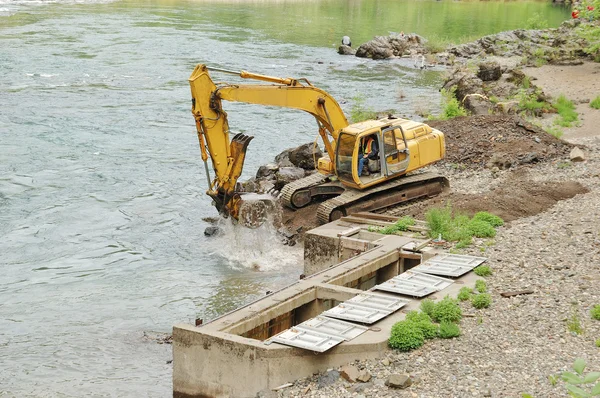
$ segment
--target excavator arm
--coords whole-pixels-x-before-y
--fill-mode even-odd
[[[209,182],[208,195],[212,197],[220,213],[238,219],[242,202],[241,196],[236,190],[237,181],[241,174],[248,145],[253,137],[237,134],[230,141],[227,114],[222,107],[221,100],[298,109],[309,113],[315,117],[326,151],[331,159],[334,159],[335,143],[342,128],[347,126],[348,122],[337,101],[324,91],[313,86],[305,79],[279,78],[250,73],[245,71],[237,72],[219,69],[214,70],[237,75],[242,78],[270,82],[275,84],[255,84],[245,85],[214,83],[209,74],[209,67],[201,64],[196,66],[189,80],[192,96],[192,112],[195,118],[202,159],[209,176],[207,160],[211,158],[215,175],[215,179]]]

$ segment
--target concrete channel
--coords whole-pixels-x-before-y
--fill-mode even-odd
[[[456,296],[462,286],[473,286],[477,278],[470,270],[486,258],[450,255],[419,233],[423,228],[416,225],[413,232],[402,235],[384,235],[368,231],[368,226],[389,226],[397,219],[363,212],[319,227],[305,233],[305,277],[289,286],[201,326],[178,324],[173,327],[173,397],[255,397],[258,391],[275,388],[285,383],[352,362],[357,359],[369,359],[381,357],[389,348],[387,342],[392,325],[404,318],[407,312],[418,309],[422,298],[441,299],[447,295]],[[337,320],[326,315],[364,297],[398,301],[402,308],[376,321],[350,322]],[[399,295],[393,282],[400,278],[415,276],[443,279],[437,276],[414,271],[438,266],[436,258],[442,260],[444,273],[451,268],[454,276],[444,279],[445,283],[419,293],[405,292]],[[279,339],[291,334],[296,336],[316,321],[333,322],[335,327],[353,325],[358,334],[332,342],[335,338],[322,338],[321,332],[309,333],[303,343],[310,344],[321,342],[322,346],[289,346],[287,341]],[[417,283],[403,280],[400,283],[426,289]]]

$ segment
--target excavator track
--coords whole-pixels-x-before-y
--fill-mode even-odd
[[[437,195],[449,187],[449,181],[444,177],[435,173],[428,172],[403,177],[387,182],[373,188],[361,191],[354,189],[348,189],[340,195],[334,198],[327,200],[320,204],[317,210],[317,218],[320,223],[324,224],[340,218],[349,214],[361,211],[371,211],[391,206],[402,202],[421,197],[427,196],[431,197]]]
[[[311,187],[325,182],[332,175],[325,175],[317,172],[317,173],[311,175],[292,182],[284,186],[281,191],[281,196],[280,198],[285,206],[294,209],[296,209],[304,206],[298,206],[294,205],[293,197],[297,192]]]

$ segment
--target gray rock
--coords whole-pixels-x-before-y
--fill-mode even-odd
[[[390,364],[390,360],[387,358],[385,358],[381,361],[384,366],[389,366]]]
[[[294,148],[289,150],[288,157],[290,161],[294,166],[302,168],[306,170],[312,170],[316,169],[316,162],[319,158],[323,156],[323,153],[319,147],[314,145],[314,143],[307,143]]]
[[[260,166],[256,174],[256,178],[266,178],[273,177],[279,169],[279,165],[271,163],[268,164]]]
[[[386,379],[385,385],[389,387],[396,388],[404,389],[410,387],[412,384],[412,380],[408,374],[391,374],[387,380]]]
[[[343,55],[354,55],[356,54],[356,50],[351,48],[350,46],[344,45],[340,45],[338,49],[338,54]]]
[[[360,374],[360,372],[358,368],[354,366],[350,365],[344,365],[340,370],[340,376],[346,380],[352,383],[356,382]]]
[[[221,229],[219,227],[215,226],[209,226],[205,229],[204,234],[206,236],[216,236],[221,233]]]
[[[496,62],[483,62],[479,64],[479,70],[477,76],[483,81],[494,81],[498,80],[502,76],[502,72],[500,64]]]
[[[256,398],[278,398],[278,392],[266,389],[260,391],[256,394]]]
[[[317,386],[320,389],[328,386],[333,384],[338,381],[340,377],[340,373],[338,371],[334,370],[329,370],[331,371],[328,371],[324,374],[318,377]]]
[[[369,382],[372,376],[370,372],[367,370],[365,369],[360,371],[356,380],[361,382],[364,383]]]
[[[369,382],[365,382],[367,383],[359,383],[354,385],[350,390],[352,392],[356,393],[360,393],[368,389],[373,387],[373,383]]]
[[[299,179],[304,177],[305,175],[304,169],[296,167],[281,167],[276,174],[276,178],[275,189],[280,190],[285,185],[291,182]]]
[[[290,149],[286,149],[275,157],[275,163],[281,167],[292,167],[295,165],[290,161],[289,156]]]
[[[536,152],[532,152],[523,155],[518,158],[520,164],[526,164],[533,163],[539,161],[539,156]]]
[[[571,150],[570,155],[570,160],[576,162],[585,161],[585,156],[584,151],[577,147],[575,147]]]
[[[427,41],[417,34],[398,34],[389,36],[377,36],[372,40],[359,46],[356,52],[357,57],[377,59],[384,59],[420,53],[427,53],[424,44]]]

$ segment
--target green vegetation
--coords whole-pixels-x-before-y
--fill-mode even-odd
[[[573,102],[569,100],[562,94],[558,98],[553,104],[559,115],[559,118],[554,123],[564,127],[570,127],[574,125],[578,120],[578,115],[575,110],[575,106]]]
[[[550,127],[545,129],[545,131],[553,136],[558,139],[560,139],[564,134],[564,132],[557,126],[552,126]]]
[[[409,216],[405,216],[397,221],[394,225],[385,227],[379,227],[371,226],[367,229],[372,232],[377,232],[383,234],[395,234],[396,232],[408,230],[408,227],[415,224],[415,220]]]
[[[457,300],[453,299],[447,296],[445,298],[435,304],[431,317],[435,321],[440,323],[443,322],[459,322],[462,317],[462,311],[459,305]]]
[[[473,216],[473,220],[482,221],[483,221],[491,225],[491,226],[496,227],[504,225],[504,221],[499,217],[490,213],[486,212],[478,212]]]
[[[593,306],[590,312],[591,314],[592,319],[599,320],[600,320],[600,304],[598,304]]]
[[[412,311],[407,314],[406,319],[408,321],[414,323],[416,327],[420,329],[426,339],[432,339],[438,336],[438,326],[433,323],[430,317],[425,312]]]
[[[549,375],[548,378],[549,381],[552,386],[556,386],[557,382],[560,380],[560,376],[556,375]]]
[[[457,294],[457,299],[460,301],[466,301],[470,299],[472,294],[472,289],[468,287],[462,287],[460,290],[458,296]]]
[[[454,323],[450,322],[441,322],[439,328],[439,337],[444,339],[448,339],[460,336],[460,329],[458,325]]]
[[[596,347],[600,348],[600,338],[596,340],[595,343]]]
[[[589,55],[593,58],[595,62],[600,62],[600,25],[594,24],[581,24],[576,30],[577,35],[587,41],[588,45],[584,50],[585,53]],[[595,3],[599,3],[595,7],[595,11],[598,11],[600,9],[600,1],[595,1]],[[595,19],[598,19],[597,15]]]
[[[421,311],[431,317],[432,317],[434,308],[435,308],[435,303],[433,300],[429,299],[425,299],[421,302],[420,307]]]
[[[568,331],[570,332],[578,335],[583,333],[583,328],[577,312],[575,308],[570,318],[566,321]]]
[[[536,29],[536,30],[549,28],[548,27],[548,20],[544,19],[542,15],[538,13],[535,13],[534,15],[527,20],[525,25],[526,29]]]
[[[474,269],[474,273],[479,276],[481,276],[483,277],[492,275],[492,271],[489,265],[480,265]]]
[[[406,320],[395,323],[391,331],[391,335],[388,341],[390,347],[402,351],[409,351],[418,348],[424,344],[425,338],[423,333],[420,328],[415,325],[415,323]]]
[[[350,113],[350,118],[352,122],[358,122],[371,119],[376,119],[377,115],[375,111],[371,108],[365,106],[365,97],[362,95],[358,95],[352,98],[353,104]]]
[[[478,309],[487,308],[490,306],[491,302],[491,298],[490,294],[486,293],[482,293],[474,296],[471,299],[472,306]]]
[[[537,88],[534,92],[528,91],[530,84],[528,78],[523,78],[523,87],[525,88],[519,90],[519,92],[515,95],[515,99],[519,101],[519,108],[521,109],[521,113],[528,115],[538,115],[543,112],[551,111],[551,106],[540,97],[540,93]]]
[[[476,281],[475,285],[475,289],[480,293],[485,293],[487,290],[487,285],[485,281],[481,279],[480,279]]]
[[[562,373],[561,378],[566,383],[565,386],[568,391],[570,396],[576,398],[586,398],[600,396],[600,381],[596,382],[600,377],[600,372],[590,372],[586,374],[583,373],[586,366],[585,360],[581,358],[577,358],[573,364],[572,367],[575,373],[566,371]]]
[[[590,102],[590,107],[594,108],[595,109],[600,109],[600,95],[599,95]]]
[[[465,108],[460,104],[458,100],[455,96],[455,86],[450,90],[441,89],[442,99],[442,106],[443,112],[437,119],[446,120],[461,116],[467,116],[467,112]]]
[[[455,248],[461,248],[470,245],[473,237],[485,238],[486,237],[494,237],[496,233],[494,226],[502,225],[503,221],[498,217],[486,212],[481,212],[477,214],[471,219],[463,215],[457,215],[453,216],[450,206],[443,208],[434,208],[429,210],[426,214],[426,219],[429,229],[429,237],[436,238],[440,236],[445,240],[452,242],[458,242]]]

